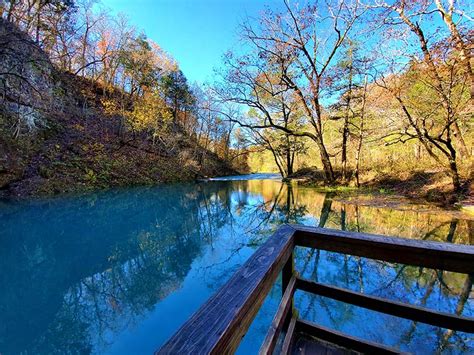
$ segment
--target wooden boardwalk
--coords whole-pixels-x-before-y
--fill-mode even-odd
[[[299,334],[295,339],[290,354],[299,355],[311,354],[330,355],[347,355],[358,354],[355,351],[337,346],[333,344],[325,342],[316,338],[303,334]]]
[[[389,300],[307,280],[299,276],[294,270],[294,246],[301,246],[398,263],[474,275],[474,246],[462,245],[414,240],[295,225],[283,225],[271,236],[213,297],[208,300],[177,332],[156,354],[227,354],[235,351],[280,273],[282,277],[283,294],[279,307],[260,350],[260,354],[300,354],[325,353],[329,354],[370,353],[400,353],[397,349],[361,339],[300,319],[293,310],[293,296],[296,290],[301,290],[379,312],[452,330],[474,333],[474,319]]]

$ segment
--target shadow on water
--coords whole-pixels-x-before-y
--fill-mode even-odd
[[[259,179],[218,181],[105,191],[100,193],[41,200],[1,203],[0,208],[0,354],[57,352],[64,353],[149,353],[158,348],[211,295],[232,275],[281,223],[296,223],[421,239],[470,244],[474,243],[474,222],[439,211],[421,211],[414,206],[401,209],[365,206],[340,202],[335,193],[326,194],[260,175]],[[474,312],[471,298],[472,279],[463,275],[394,264],[298,247],[296,267],[305,277],[363,292],[469,316]],[[300,316],[352,334],[408,350],[424,349],[428,352],[443,351],[457,353],[473,350],[472,339],[467,335],[378,314],[324,298],[297,292],[297,303]],[[245,353],[256,353],[279,302],[281,295],[278,283],[272,290],[238,351]]]

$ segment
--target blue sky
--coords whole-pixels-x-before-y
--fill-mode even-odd
[[[143,30],[147,36],[156,42],[177,60],[182,70],[190,82],[196,81],[201,82],[212,79],[213,68],[219,66],[223,53],[239,44],[237,32],[239,23],[248,16],[257,18],[267,5],[273,8],[282,6],[282,0],[103,0],[102,4],[114,13],[124,13],[138,30]]]

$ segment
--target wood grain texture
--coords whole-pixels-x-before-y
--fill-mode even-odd
[[[292,225],[296,229],[295,240],[296,245],[342,253],[386,261],[462,273],[469,274],[474,273],[474,246],[416,240],[336,230],[323,228]]]
[[[286,290],[279,305],[277,312],[268,331],[265,339],[259,351],[260,355],[268,354],[272,354],[274,350],[279,336],[283,328],[287,316],[290,312],[292,306],[292,302],[295,289],[296,279],[294,275],[290,280],[286,288]]]
[[[296,355],[311,355],[315,354],[322,355],[359,355],[361,354],[352,350],[336,346],[336,345],[302,334],[295,334],[294,344],[290,353]]]
[[[333,344],[336,344],[345,348],[364,353],[375,354],[400,354],[398,350],[375,343],[351,336],[345,334],[332,329],[317,325],[311,322],[303,320],[297,320],[295,330],[296,333],[303,333]]]
[[[296,316],[295,318],[294,316],[291,320],[287,330],[287,332],[284,339],[281,351],[281,355],[286,355],[290,353],[295,335],[295,331],[297,320]]]
[[[296,278],[296,288],[304,291],[331,298],[340,301],[372,310],[419,322],[421,322],[448,329],[466,332],[474,333],[474,319],[435,311],[420,307],[364,294],[337,287],[325,285],[304,279]]]
[[[162,354],[225,354],[234,352],[248,328],[283,267],[288,260],[294,248],[294,228],[288,225],[283,225],[267,240],[214,296],[199,309],[157,353]]]

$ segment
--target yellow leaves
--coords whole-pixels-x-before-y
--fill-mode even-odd
[[[102,98],[101,101],[105,114],[110,115],[120,115],[124,117],[129,127],[134,131],[147,131],[152,133],[153,137],[157,136],[162,132],[166,131],[173,118],[172,112],[158,93],[154,92],[152,93],[146,93],[144,97],[135,100],[133,108],[131,111],[122,110],[119,106],[118,102],[110,99]]]
[[[86,169],[86,172],[84,176],[84,180],[85,180],[91,183],[95,183],[97,180],[97,176],[94,171],[90,169]]]
[[[101,103],[104,109],[104,113],[107,115],[113,115],[119,113],[119,109],[118,105],[116,101],[105,98],[101,98]]]
[[[85,129],[84,126],[76,123],[76,124],[73,125],[73,128],[77,131],[84,132]]]
[[[135,102],[133,110],[127,113],[127,120],[133,130],[140,131],[148,130],[153,132],[154,137],[160,132],[166,130],[169,124],[172,120],[172,114],[161,97],[155,94],[150,94]]]
[[[81,147],[82,151],[86,152],[90,152],[96,154],[103,153],[105,149],[105,147],[102,143],[94,142],[92,143],[83,144],[79,147]]]

